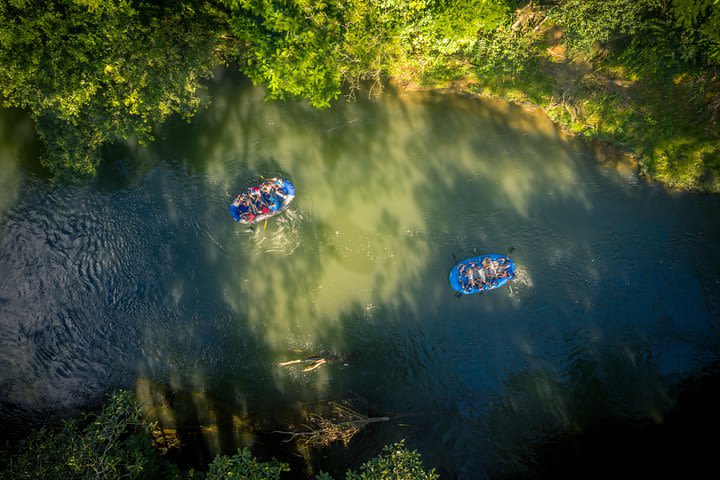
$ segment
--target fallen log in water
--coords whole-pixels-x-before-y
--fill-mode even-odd
[[[376,417],[370,417],[359,412],[346,405],[330,402],[331,415],[328,419],[317,414],[311,414],[309,423],[302,425],[297,431],[278,431],[274,432],[291,435],[287,441],[296,440],[301,447],[313,447],[327,446],[336,441],[342,441],[346,446],[355,435],[369,424],[391,420],[388,416]]]

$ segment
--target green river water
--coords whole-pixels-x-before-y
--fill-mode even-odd
[[[668,190],[643,180],[621,155],[562,136],[547,118],[507,104],[457,96],[387,90],[380,99],[339,102],[322,112],[298,103],[264,102],[262,91],[226,73],[209,86],[214,101],[189,124],[170,121],[147,148],[129,142],[109,148],[96,180],[80,185],[52,184],[38,164],[40,148],[29,118],[20,111],[0,111],[0,422],[8,438],[96,403],[115,387],[135,390],[152,416],[168,429],[180,428],[189,464],[251,444],[259,455],[279,455],[308,472],[323,468],[337,475],[379,453],[381,446],[403,438],[446,478],[487,478],[524,472],[532,448],[563,432],[581,432],[608,419],[630,424],[639,421],[660,422],[673,403],[670,387],[718,361],[720,304],[720,197]],[[348,400],[367,415],[391,417],[360,432],[348,446],[309,451],[302,460],[275,430],[286,430],[332,402]],[[446,277],[454,261],[484,252],[505,253],[512,245],[519,275],[510,288],[456,299]],[[289,211],[252,230],[232,221],[227,211],[232,195],[257,182],[261,175],[292,178],[298,193]],[[308,372],[283,362],[319,354],[338,360]]]

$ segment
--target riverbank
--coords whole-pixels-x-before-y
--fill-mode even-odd
[[[644,175],[676,188],[720,192],[720,3],[671,0],[568,0],[560,3],[531,0],[465,0],[454,2],[361,2],[356,5],[332,2],[287,9],[282,2],[251,6],[232,2],[198,2],[195,9],[171,5],[158,9],[146,5],[87,8],[69,0],[56,0],[41,8],[30,4],[0,10],[0,33],[9,40],[0,49],[0,82],[3,106],[28,109],[44,147],[41,160],[54,177],[74,181],[94,176],[107,144],[127,140],[148,144],[155,138],[154,131],[173,114],[189,121],[207,99],[202,79],[209,79],[219,66],[236,65],[242,74],[264,88],[267,100],[302,100],[317,108],[327,108],[363,81],[391,77],[402,83],[433,89],[453,87],[473,95],[491,96],[542,109],[565,130],[583,138],[609,142],[622,148],[636,159]]]
[[[720,193],[720,131],[717,124],[719,79],[709,71],[674,68],[662,69],[646,60],[628,59],[629,55],[652,55],[651,51],[628,52],[628,44],[618,47],[594,45],[589,52],[569,49],[565,33],[542,8],[531,3],[515,12],[515,21],[509,29],[496,34],[484,52],[435,58],[407,58],[389,72],[402,88],[467,94],[484,98],[499,98],[532,110],[542,109],[566,134],[611,145],[621,150],[636,163],[644,176],[672,188]],[[496,50],[504,48],[501,60],[491,58]],[[642,69],[635,62],[645,62]]]
[[[142,406],[130,392],[119,390],[109,394],[100,408],[65,419],[61,425],[48,426],[32,431],[17,443],[0,448],[0,479],[26,478],[54,480],[60,478],[114,478],[172,480],[227,480],[237,478],[261,478],[271,480],[279,480],[285,472],[291,472],[290,464],[277,460],[274,454],[265,461],[256,458],[248,448],[237,449],[235,454],[215,456],[199,468],[182,468],[168,452],[180,445],[168,446],[164,432],[142,414]],[[363,463],[356,472],[349,470],[342,476],[349,480],[381,480],[390,469],[397,480],[438,480],[438,475],[432,470],[426,471],[417,452],[406,449],[403,441],[385,446],[379,454]],[[315,479],[332,480],[332,475],[320,471]],[[294,478],[309,477],[301,471],[294,470],[290,475]]]

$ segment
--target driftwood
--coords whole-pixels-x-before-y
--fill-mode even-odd
[[[390,417],[369,417],[354,410],[348,406],[330,402],[331,412],[330,418],[325,418],[317,414],[310,414],[309,422],[296,431],[291,432],[281,431],[274,432],[291,435],[287,442],[296,440],[300,447],[320,447],[327,446],[336,441],[342,441],[346,447],[352,438],[368,424],[390,420]]]
[[[306,366],[301,371],[306,372],[314,370],[325,364],[328,364],[338,362],[344,362],[345,360],[343,356],[331,354],[324,355],[311,356],[304,359],[300,359],[277,363],[278,366],[304,365]]]

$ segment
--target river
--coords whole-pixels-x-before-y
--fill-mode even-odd
[[[659,423],[674,401],[669,388],[717,361],[720,353],[720,197],[669,190],[643,180],[621,156],[562,135],[545,116],[506,104],[453,95],[387,91],[380,99],[359,98],[319,112],[301,103],[263,101],[263,92],[226,73],[209,86],[214,101],[189,124],[171,120],[148,147],[128,142],[108,148],[96,180],[80,185],[52,184],[38,163],[39,147],[30,119],[22,111],[0,111],[0,424],[8,437],[99,402],[107,392],[120,387],[135,390],[152,415],[168,427],[185,428],[186,442],[206,457],[255,442],[257,453],[273,453],[282,443],[271,431],[296,425],[327,402],[351,400],[364,414],[390,417],[390,421],[369,425],[347,446],[306,453],[309,471],[322,468],[336,475],[378,454],[383,445],[403,439],[446,478],[484,478],[521,472],[531,449],[560,432],[580,432],[609,418],[630,423],[646,418]],[[447,274],[455,261],[482,252],[505,253],[512,245],[520,276],[511,287],[457,299],[449,289]],[[233,194],[256,182],[261,175],[292,178],[298,194],[289,211],[251,230],[232,221],[227,210]],[[308,372],[278,363],[318,354],[339,356],[340,360]]]

